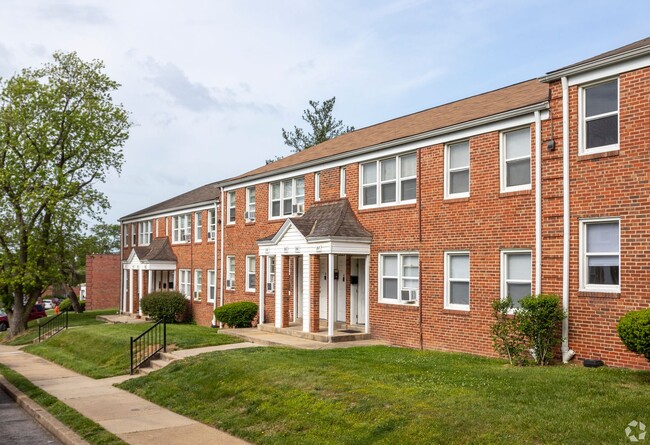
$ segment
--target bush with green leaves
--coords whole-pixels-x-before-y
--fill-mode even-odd
[[[617,326],[618,334],[626,348],[634,353],[642,355],[650,362],[650,308],[629,312],[621,318]]]
[[[68,298],[61,300],[61,301],[58,306],[60,312],[69,311],[73,311],[73,307],[70,299]],[[78,312],[82,313],[85,311],[86,303],[85,299],[81,301],[79,301],[79,305],[80,311]]]
[[[562,308],[561,302],[559,297],[555,295],[540,294],[540,295],[526,297],[520,300],[521,309],[516,311],[518,329],[525,338],[535,360],[538,365],[545,365],[553,358],[553,350],[562,342],[561,331],[561,326],[562,322],[566,316],[565,312]]]
[[[218,321],[223,323],[232,328],[250,327],[258,311],[258,305],[251,302],[236,302],[221,306],[214,310],[215,317]]]
[[[183,320],[186,309],[186,298],[182,293],[175,291],[162,291],[160,292],[154,292],[143,297],[141,301],[141,306],[143,313],[156,320],[164,319],[168,322],[179,321]]]
[[[495,320],[491,327],[494,348],[497,353],[507,358],[511,364],[523,364],[525,359],[523,354],[526,349],[526,343],[523,335],[518,328],[518,323],[517,314],[512,311],[512,301],[509,296],[504,299],[496,300],[492,302],[493,313]]]

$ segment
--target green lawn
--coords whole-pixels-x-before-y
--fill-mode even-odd
[[[111,445],[126,444],[126,443],[94,422],[34,385],[28,380],[21,375],[3,365],[0,364],[0,374],[4,375],[8,381],[18,388],[31,399],[41,406],[56,418],[67,426],[88,442],[94,445]]]
[[[622,369],[588,369],[576,365],[548,367],[511,367],[502,361],[466,355],[384,347],[308,351],[280,348],[257,348],[209,354],[174,363],[148,376],[124,382],[120,386],[171,410],[232,433],[254,443],[273,444],[299,443],[303,444],[492,443],[550,443],[626,443],[624,429],[631,420],[641,421],[650,427],[650,372],[638,372]]]
[[[108,324],[85,326],[67,330],[39,344],[27,346],[24,351],[38,355],[75,371],[93,378],[102,378],[125,374],[129,374],[130,352],[130,337],[136,337],[152,325],[148,324]],[[218,334],[216,329],[201,326],[185,324],[167,324],[167,342],[172,348],[183,349],[242,342],[242,340],[222,334]]]
[[[10,341],[3,341],[7,335],[7,332],[0,333],[0,342],[10,345],[16,346],[30,344],[38,337],[38,325],[39,323],[43,324],[49,320],[55,315],[53,310],[47,310],[48,317],[28,322],[28,331],[23,335],[14,338]],[[116,313],[116,309],[108,309],[104,310],[87,311],[81,314],[72,312],[69,313],[69,318],[68,322],[70,327],[77,326],[83,326],[103,324],[105,323],[97,320],[96,317],[102,315],[110,315]]]

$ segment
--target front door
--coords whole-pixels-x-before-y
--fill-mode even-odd
[[[294,322],[302,318],[303,310],[303,270],[302,257],[296,257],[295,263],[295,275],[294,273],[295,280],[294,293],[295,297],[294,304],[294,315],[293,320]]]
[[[350,278],[351,300],[351,323],[353,324],[364,325],[366,316],[366,300],[365,277],[365,258],[353,258],[351,262],[351,274]]]
[[[320,259],[320,279],[319,312],[319,318],[324,320],[327,319],[327,269],[328,271],[327,262],[327,256],[321,254]]]

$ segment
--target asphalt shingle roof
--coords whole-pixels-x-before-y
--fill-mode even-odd
[[[158,238],[152,240],[149,246],[136,246],[134,248],[138,257],[142,261],[171,261],[176,262],[177,258],[175,255],[167,238]]]

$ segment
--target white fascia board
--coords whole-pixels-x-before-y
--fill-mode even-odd
[[[635,65],[640,64],[640,67],[648,66],[646,61],[645,66],[642,61],[647,60],[650,53],[650,46],[646,46],[641,48],[618,54],[605,58],[571,67],[551,72],[539,79],[541,82],[549,82],[561,79],[563,77],[569,77],[595,70],[616,65],[620,71],[618,72],[624,72],[633,69]]]
[[[158,211],[136,216],[132,218],[127,218],[125,217],[118,219],[118,222],[126,224],[127,223],[132,223],[150,220],[154,218],[159,218],[173,216],[181,214],[190,213],[196,211],[209,210],[214,209],[215,203],[216,202],[218,208],[220,203],[216,200],[211,201],[202,202],[184,206]]]
[[[623,62],[618,64],[601,67],[590,71],[577,74],[568,77],[568,82],[569,86],[579,85],[602,79],[619,75],[622,73],[641,69],[650,66],[650,54],[641,58]]]
[[[256,175],[241,182],[232,182],[224,181],[222,185],[225,192],[264,183],[269,183],[331,168],[344,166],[353,163],[359,163],[384,157],[397,155],[429,146],[458,140],[494,131],[498,131],[535,122],[535,111],[541,111],[541,120],[547,120],[549,117],[547,101],[522,108],[447,127],[408,137],[375,145],[301,164],[301,166],[294,166],[281,169],[276,173],[270,172],[266,174]]]

